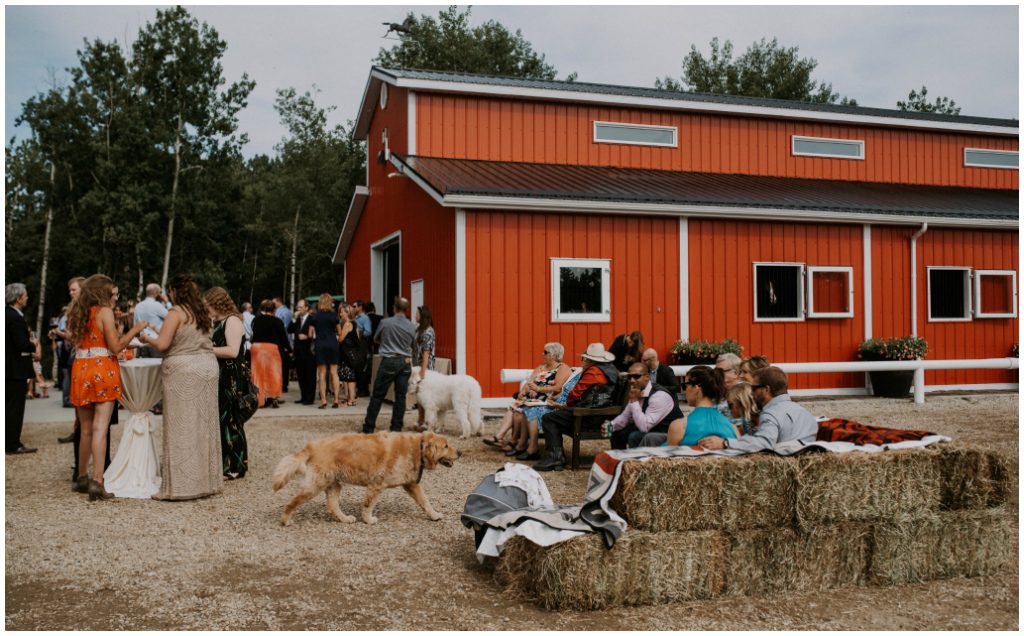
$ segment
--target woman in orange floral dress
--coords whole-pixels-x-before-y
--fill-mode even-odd
[[[68,330],[77,347],[77,354],[73,367],[70,400],[75,406],[81,429],[79,473],[74,488],[75,492],[88,493],[90,501],[113,497],[103,488],[104,455],[107,443],[108,427],[116,402],[121,396],[120,368],[116,357],[148,323],[141,321],[122,336],[115,320],[113,309],[118,297],[118,289],[110,278],[97,273],[82,282],[80,293],[69,310]],[[93,480],[88,477],[88,458],[93,458]]]

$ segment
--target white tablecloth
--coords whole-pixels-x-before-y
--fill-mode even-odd
[[[121,404],[130,412],[130,417],[124,425],[119,447],[104,475],[106,490],[118,497],[131,498],[149,498],[159,491],[161,482],[159,461],[152,433],[155,423],[149,410],[162,398],[161,359],[135,359],[120,362],[122,390]]]

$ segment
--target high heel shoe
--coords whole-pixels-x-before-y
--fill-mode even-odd
[[[94,501],[98,499],[105,500],[111,499],[115,496],[105,490],[104,485],[94,480],[90,480],[88,484],[88,491],[89,501]]]
[[[71,487],[72,492],[84,494],[88,492],[89,488],[89,484],[90,478],[86,475],[80,475],[73,483]]]
[[[320,409],[324,409],[327,407],[327,403],[325,402],[324,402],[320,404],[318,408]]]
[[[332,405],[332,408],[339,408],[339,402],[335,401]]]

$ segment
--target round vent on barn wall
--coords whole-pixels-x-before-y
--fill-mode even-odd
[[[380,107],[382,110],[386,109],[388,100],[388,84],[382,83],[381,87],[380,96]]]

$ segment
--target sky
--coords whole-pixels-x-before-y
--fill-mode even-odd
[[[943,95],[954,99],[964,115],[1019,119],[1018,6],[957,7],[953,6],[642,6],[521,6],[473,5],[471,20],[473,26],[492,19],[521,34],[557,69],[560,80],[575,70],[580,81],[652,88],[656,78],[681,75],[681,61],[693,44],[706,55],[711,37],[732,41],[737,55],[756,39],[777,37],[783,46],[799,46],[800,55],[819,61],[813,78],[830,82],[837,93],[855,98],[861,106],[892,108],[912,90],[926,84],[930,97]],[[229,46],[222,61],[228,83],[246,73],[257,82],[246,109],[239,114],[240,129],[250,136],[244,155],[271,154],[285,133],[272,106],[277,88],[295,87],[299,92],[319,88],[318,103],[338,107],[330,116],[331,125],[355,119],[372,61],[381,47],[389,48],[397,43],[382,22],[400,22],[409,11],[436,16],[443,6],[186,6],[194,16],[214,27]],[[29,131],[13,124],[25,100],[57,83],[67,83],[66,67],[75,65],[84,38],[130,42],[141,26],[154,19],[156,7],[150,6],[5,6],[5,139],[28,137]]]

